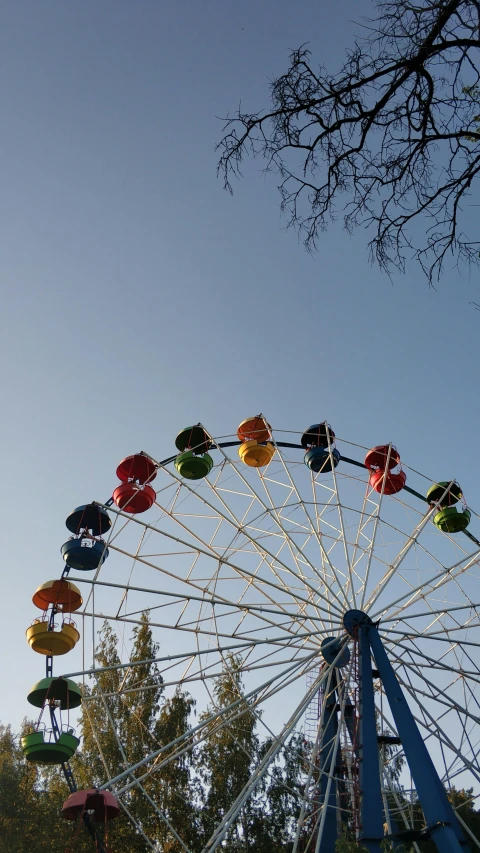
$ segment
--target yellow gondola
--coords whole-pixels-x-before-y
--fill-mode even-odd
[[[268,465],[275,453],[275,447],[270,443],[260,444],[255,440],[251,439],[241,444],[238,451],[241,460],[250,467],[260,468]]]
[[[40,620],[36,619],[26,631],[27,640],[31,648],[38,653],[45,655],[59,656],[67,653],[72,650],[80,638],[80,634],[76,628],[75,623],[69,620],[63,622],[60,630],[53,629],[49,630],[49,622],[45,620]]]

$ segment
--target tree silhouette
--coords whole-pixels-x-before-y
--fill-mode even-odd
[[[348,232],[359,226],[368,227],[370,256],[385,271],[404,270],[407,259],[416,257],[431,284],[441,275],[448,255],[457,262],[478,263],[480,242],[469,231],[469,199],[480,169],[480,134],[477,99],[471,94],[477,92],[480,80],[478,62],[480,6],[478,0],[420,0],[416,3],[399,0],[379,0],[377,17],[362,24],[367,34],[353,44],[340,71],[334,73],[314,63],[306,45],[292,52],[288,69],[270,84],[270,108],[259,112],[245,112],[241,107],[234,117],[227,117],[220,149],[219,169],[227,189],[232,191],[232,178],[241,174],[242,161],[251,156],[264,158],[266,171],[278,176],[282,209],[309,249],[316,248],[320,233],[340,214]]]

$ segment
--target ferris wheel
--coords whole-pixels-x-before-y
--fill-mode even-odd
[[[272,428],[263,414],[245,419],[235,434],[217,437],[201,424],[183,429],[176,438],[176,453],[164,460],[141,451],[120,462],[112,497],[79,506],[66,518],[71,537],[61,548],[65,566],[61,578],[41,584],[32,600],[43,613],[26,632],[30,647],[46,657],[46,675],[27,696],[40,711],[39,725],[22,739],[26,760],[62,765],[71,793],[63,808],[66,819],[82,818],[95,837],[95,819],[107,821],[128,809],[130,791],[145,795],[161,821],[169,822],[160,802],[150,802],[146,782],[168,764],[244,714],[252,712],[270,745],[204,845],[205,853],[221,848],[239,817],[295,734],[304,734],[303,784],[292,834],[292,853],[332,853],[343,826],[372,853],[379,853],[384,839],[414,844],[429,837],[443,853],[480,846],[448,798],[450,788],[480,789],[479,749],[480,547],[478,517],[467,505],[456,479],[433,481],[406,465],[393,443],[367,448],[337,437],[326,420],[299,432]],[[82,634],[91,638],[104,619],[129,629],[141,623],[141,611],[146,610],[161,647],[156,659],[166,690],[188,689],[206,712],[173,743],[155,744],[140,761],[130,762],[111,716],[103,720],[123,749],[124,769],[112,776],[107,765],[100,786],[78,792],[70,763],[79,742],[69,722],[60,719],[83,702],[79,676],[98,678],[99,670],[91,670],[92,650],[84,652],[83,666],[53,673],[53,659],[73,649]],[[212,707],[213,685],[235,657],[243,687],[227,706]],[[425,825],[413,827],[392,768],[400,756],[405,786],[416,790]],[[117,668],[131,672],[138,663],[127,658]],[[182,849],[189,853],[188,838],[175,835]],[[146,846],[157,850],[155,839],[145,835]]]

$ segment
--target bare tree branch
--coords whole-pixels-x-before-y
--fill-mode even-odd
[[[308,249],[315,249],[320,232],[341,213],[347,231],[366,225],[374,230],[369,243],[370,256],[386,271],[405,269],[406,259],[417,258],[431,284],[441,275],[447,255],[457,262],[478,263],[480,242],[465,234],[469,224],[468,199],[480,170],[480,100],[479,37],[480,5],[479,0],[421,0],[416,4],[395,0],[379,0],[377,17],[364,24],[368,36],[356,41],[339,72],[332,75],[324,67],[314,68],[309,51],[304,45],[291,53],[288,70],[270,84],[271,109],[251,114],[239,109],[235,117],[225,119],[224,135],[218,146],[221,153],[218,169],[223,176],[225,188],[232,192],[232,177],[239,177],[244,158],[261,156],[265,161],[265,171],[278,175],[282,209],[290,224],[300,232]]]

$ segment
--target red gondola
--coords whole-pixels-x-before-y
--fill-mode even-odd
[[[379,493],[383,492],[386,495],[392,495],[401,491],[405,485],[406,479],[406,474],[402,471],[394,474],[381,470],[377,470],[370,473],[369,482],[372,488]],[[386,483],[383,485],[384,478]]]
[[[125,512],[134,514],[143,512],[147,510],[152,506],[156,499],[156,492],[148,485],[141,487],[133,482],[129,483],[123,483],[116,488],[113,493],[113,500],[118,507]]]
[[[370,470],[385,470],[387,467],[387,458],[388,460],[388,467],[390,470],[400,464],[400,455],[396,448],[392,445],[384,445],[380,446],[375,446],[367,452],[364,462],[366,468]]]
[[[153,480],[156,475],[156,467],[154,463],[148,456],[141,454],[134,454],[123,459],[118,466],[116,470],[117,477],[124,483],[131,481],[136,481],[142,485]]]
[[[68,798],[63,805],[62,810],[62,816],[67,820],[75,820],[86,811],[88,811],[93,820],[100,822],[108,821],[117,817],[121,811],[117,800],[109,791],[94,789],[75,791]]]

